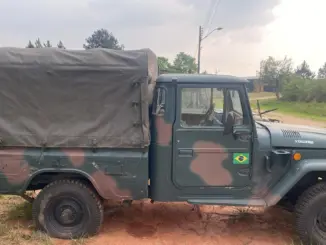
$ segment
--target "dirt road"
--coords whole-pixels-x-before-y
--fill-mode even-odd
[[[276,208],[271,208],[264,211],[263,209],[244,209],[225,207],[202,207],[201,216],[200,218],[197,212],[192,211],[192,206],[187,204],[169,203],[170,204],[156,203],[152,204],[148,202],[141,204],[140,202],[133,204],[131,208],[126,208],[106,217],[102,231],[99,235],[88,240],[85,244],[100,245],[112,244],[117,245],[124,244],[129,245],[140,244],[144,245],[161,244],[202,244],[209,245],[213,244],[228,245],[242,245],[246,244],[255,245],[279,245],[292,244],[294,237],[292,223],[293,218],[291,214],[286,211]],[[67,241],[57,241],[56,244],[65,245],[71,244]]]
[[[290,115],[280,114],[282,113],[270,112],[272,113],[268,113],[266,116],[273,118],[280,119],[283,123],[292,124],[303,125],[315,127],[319,127],[326,128],[326,122],[317,121],[304,118],[302,118]]]

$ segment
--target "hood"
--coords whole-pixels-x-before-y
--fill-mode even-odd
[[[326,128],[317,128],[301,125],[295,125],[278,123],[264,122],[259,122],[262,126],[266,127],[269,132],[271,136],[271,141],[272,147],[280,147],[303,148],[322,148],[326,149]]]

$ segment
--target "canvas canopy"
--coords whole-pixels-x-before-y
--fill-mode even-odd
[[[155,55],[150,49],[123,51],[104,49],[77,50],[67,50],[55,48],[0,48],[0,139],[5,146],[46,147],[146,147],[149,143],[149,106],[158,72],[157,60]]]

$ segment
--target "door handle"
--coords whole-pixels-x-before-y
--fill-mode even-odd
[[[243,130],[235,129],[233,132],[233,134],[236,140],[237,139],[244,141],[248,141],[251,137],[251,132],[248,130]]]
[[[193,155],[193,150],[191,149],[179,149],[178,152],[179,156],[188,156],[192,157]]]

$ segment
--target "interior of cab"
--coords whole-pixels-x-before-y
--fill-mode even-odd
[[[185,94],[181,94],[183,98],[182,104],[181,123],[183,127],[200,126],[221,126],[223,127],[226,123],[228,113],[232,113],[235,119],[235,125],[239,125],[243,124],[243,116],[241,102],[238,90],[232,90],[224,88],[223,89],[209,88],[210,92],[205,91],[204,96],[201,90],[197,88],[197,91],[191,91],[197,96],[189,96],[189,94],[187,99],[184,99]]]

